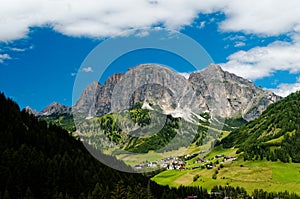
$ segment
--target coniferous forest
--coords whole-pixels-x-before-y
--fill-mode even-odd
[[[57,126],[48,124],[39,120],[25,111],[21,111],[16,103],[1,94],[0,97],[0,153],[0,198],[108,198],[159,198],[164,195],[168,198],[170,193],[176,198],[180,198],[182,194],[190,194],[186,191],[205,196],[207,192],[197,188],[193,189],[171,190],[167,187],[160,186],[149,180],[149,178],[140,174],[124,173],[114,170],[104,165],[92,157],[87,151],[81,142],[72,137],[68,132]]]
[[[261,160],[265,159],[271,161],[291,162],[300,163],[300,91],[293,93],[282,100],[269,106],[258,119],[250,122],[246,125],[232,132],[229,136],[222,140],[223,146],[227,148],[235,146],[239,148],[238,153],[243,152],[243,156],[245,160]]]
[[[82,143],[65,130],[60,127],[54,125],[48,124],[44,121],[40,121],[34,116],[29,114],[24,110],[21,111],[18,105],[10,99],[7,99],[4,94],[0,94],[0,194],[0,199],[7,199],[22,198],[26,199],[41,198],[78,198],[82,199],[87,198],[91,199],[108,198],[186,198],[187,196],[196,195],[200,198],[222,198],[227,194],[233,197],[246,198],[253,196],[256,198],[272,198],[280,196],[280,198],[299,198],[298,196],[287,193],[268,193],[261,190],[256,190],[251,194],[247,193],[243,188],[223,187],[215,187],[212,191],[217,195],[211,194],[199,187],[185,187],[171,188],[159,185],[149,179],[149,177],[141,174],[127,173],[119,172],[104,165],[91,156]],[[108,157],[102,155],[103,159]]]

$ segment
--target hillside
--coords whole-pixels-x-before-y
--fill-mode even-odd
[[[173,198],[184,198],[188,196],[196,195],[199,198],[218,198],[226,196],[237,197],[248,197],[253,196],[256,198],[282,197],[289,198],[300,198],[297,196],[286,192],[282,193],[269,193],[262,190],[255,190],[252,194],[246,193],[245,189],[239,187],[225,186],[213,186],[213,192],[209,194],[204,188],[192,186],[190,187],[181,186],[174,188],[158,185],[142,174],[124,173],[114,170],[102,164],[89,154],[80,141],[75,139],[71,134],[59,127],[39,120],[34,116],[27,113],[25,109],[21,111],[16,103],[0,94],[0,194],[0,198],[6,199],[15,198],[33,199],[36,198],[58,198],[63,199],[78,198],[82,199],[86,198],[90,199],[109,198],[162,198],[166,199]],[[98,154],[100,158],[109,158],[117,164],[123,164],[113,158],[102,154]]]
[[[282,100],[269,106],[258,119],[250,122],[246,125],[232,132],[229,136],[222,140],[222,143],[225,148],[236,147],[240,149],[236,152],[244,152],[243,156],[246,160],[257,159],[265,159],[275,161],[278,159],[284,162],[300,162],[300,93],[299,91],[288,96]]]
[[[130,157],[135,153],[147,153],[154,151],[161,154],[155,157],[159,159],[168,157],[172,153],[177,156],[185,155],[189,153],[207,153],[221,136],[255,118],[269,105],[281,99],[281,98],[272,93],[255,86],[252,82],[222,70],[220,66],[212,64],[203,70],[191,74],[188,79],[165,67],[153,64],[143,64],[130,69],[124,74],[115,74],[108,78],[103,86],[96,80],[84,89],[81,96],[72,109],[56,103],[51,104],[37,115],[42,119],[57,124],[79,136],[82,141],[107,154],[121,155],[131,153]],[[150,157],[144,157],[142,161],[155,160]],[[141,163],[131,161],[131,165]]]
[[[214,186],[220,185],[241,186],[248,192],[255,192],[256,187],[262,187],[263,190],[271,192],[278,191],[285,191],[294,192],[300,195],[300,169],[299,159],[300,143],[300,117],[299,113],[300,105],[300,91],[290,95],[282,100],[271,105],[262,114],[259,118],[246,124],[235,130],[223,139],[218,144],[208,155],[201,159],[198,155],[187,163],[189,163],[184,172],[175,170],[168,170],[161,173],[152,178],[156,182],[163,185],[168,184],[175,187],[180,185],[197,186],[201,185],[209,190],[214,190]],[[235,159],[230,158],[235,157]]]
[[[29,115],[25,110],[20,111],[19,106],[10,99],[6,99],[4,95],[0,93],[0,192],[0,198],[24,198],[28,199],[37,198],[93,198],[97,199],[102,198],[182,198],[192,194],[198,195],[203,198],[208,198],[207,191],[197,188],[188,188],[172,189],[172,191],[167,187],[160,186],[151,181],[147,177],[140,174],[126,173],[119,172],[104,165],[91,156],[81,142],[75,139],[71,134],[59,127],[54,125],[47,125],[45,121],[40,121],[32,115]],[[98,158],[104,158],[127,167],[126,165],[111,157],[98,153]]]

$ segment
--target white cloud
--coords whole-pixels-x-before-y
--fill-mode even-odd
[[[266,89],[269,90],[280,96],[285,97],[292,93],[300,90],[300,77],[298,77],[297,80],[297,82],[293,84],[280,84],[277,88],[273,89]]]
[[[134,28],[142,28],[161,24],[166,27],[172,29],[178,29],[185,25],[190,25],[199,13],[209,13],[217,11],[225,6],[225,1],[213,0],[209,1],[187,0],[158,0],[154,2],[147,0],[109,0],[85,0],[87,1],[71,0],[3,0],[0,9],[0,41],[8,41],[23,38],[28,34],[30,27],[46,26],[51,27],[55,30],[64,34],[72,36],[105,37],[119,35],[122,31]]]
[[[89,73],[87,72],[93,72],[93,71],[92,67],[85,67],[81,69],[83,70],[82,71]]]
[[[10,55],[6,54],[0,54],[0,63],[3,63],[5,61],[3,60],[7,60],[11,59]]]
[[[246,51],[241,50],[231,55],[227,58],[228,62],[220,64],[223,69],[236,74],[245,78],[253,80],[261,78],[272,75],[275,71],[282,70],[286,70],[292,73],[300,73],[300,41],[295,40],[294,42],[281,42],[277,41],[272,43],[265,47],[256,47]]]
[[[223,21],[220,25],[221,30],[226,31],[242,31],[248,33],[260,34],[267,35],[276,35],[283,34],[295,31],[300,32],[300,14],[299,10],[300,2],[299,0],[289,0],[288,2],[284,0],[259,0],[261,1],[245,0],[242,1],[238,0],[228,1],[227,7],[222,10],[226,16],[226,20]]]
[[[246,41],[246,37],[242,35],[231,35],[227,37],[223,40],[237,41]]]
[[[190,25],[198,15],[200,13],[208,14],[218,12],[224,13],[225,17],[223,21],[218,22],[221,31],[253,33],[265,36],[285,34],[294,35],[300,34],[300,14],[299,10],[300,4],[300,0],[289,0],[288,2],[284,0],[262,0],[258,1],[246,0],[233,0],[229,1],[225,0],[212,0],[208,1],[190,0],[124,0],[120,1],[116,0],[88,0],[84,1],[76,0],[2,0],[0,10],[0,41],[8,42],[14,40],[26,37],[31,27],[40,27],[45,26],[50,27],[63,34],[71,36],[83,36],[95,38],[109,37],[124,34],[123,31],[160,25],[172,29],[179,29],[186,25]],[[228,57],[228,62],[223,64],[223,68],[246,78],[255,79],[271,75],[275,70],[288,70],[295,73],[300,71],[299,67],[300,63],[300,44],[300,39],[295,37],[291,43],[285,42],[276,42],[265,47],[258,47],[245,51],[239,51]],[[245,36],[238,35],[229,39],[237,47],[245,46]],[[200,21],[199,28],[204,27],[206,23],[214,22],[215,18],[209,18],[210,22]],[[0,58],[0,62],[6,59],[10,59],[9,55],[3,53]],[[140,36],[146,35],[148,32],[141,32]]]
[[[10,50],[17,52],[22,52],[26,51],[26,49],[13,47],[14,48],[10,48]]]
[[[199,25],[200,30],[201,29],[205,27],[206,22],[205,21],[201,21]]]
[[[246,45],[245,42],[239,41],[235,43],[234,46],[235,47],[242,47]]]
[[[262,0],[258,1],[246,0],[233,0],[229,1],[223,0],[212,0],[208,1],[190,0],[121,0],[88,0],[84,1],[76,0],[2,0],[0,10],[0,41],[8,41],[23,38],[28,34],[30,27],[35,27],[48,26],[61,33],[72,36],[103,37],[119,35],[122,31],[134,28],[143,28],[160,24],[171,29],[179,29],[186,25],[190,25],[199,13],[209,14],[208,13],[220,12],[225,14],[225,18],[220,24],[220,30],[237,32],[241,31],[249,33],[268,35],[276,35],[294,32],[300,32],[300,14],[299,10],[300,4],[300,0],[289,0],[288,2],[284,0]],[[205,22],[201,22],[199,27],[204,27]]]

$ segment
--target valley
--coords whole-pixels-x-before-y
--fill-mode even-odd
[[[0,199],[300,199],[300,0],[229,1],[225,0],[202,1],[198,0],[141,0],[119,1],[91,0],[83,1],[61,0],[42,0],[16,1],[2,0],[0,14]]]
[[[287,191],[300,194],[299,130],[299,111],[300,93],[297,92],[283,99],[257,88],[252,84],[231,74],[221,71],[217,66],[209,66],[206,70],[190,77],[194,88],[198,93],[197,103],[205,103],[208,109],[199,109],[203,112],[184,111],[179,103],[176,108],[169,96],[156,104],[155,99],[160,92],[165,93],[158,87],[145,87],[131,99],[131,105],[129,109],[116,112],[109,112],[111,104],[106,104],[104,112],[98,111],[103,109],[89,109],[90,94],[95,88],[99,93],[97,95],[103,96],[107,99],[112,97],[113,84],[122,80],[123,76],[119,74],[112,77],[103,87],[94,81],[83,93],[73,112],[62,105],[49,106],[39,114],[39,119],[62,126],[83,142],[104,153],[123,161],[137,172],[142,173],[151,171],[160,172],[150,179],[161,185],[177,188],[182,186],[201,187],[213,192],[217,186],[232,187],[242,187],[249,193],[253,193],[259,189],[269,192],[282,192]],[[203,88],[215,89],[216,81],[210,82],[201,80],[204,74],[209,77],[213,75],[213,69],[217,69],[221,78],[225,85],[224,95],[228,96],[225,111],[210,111],[209,105],[212,100],[219,100],[215,93],[215,99],[209,99]],[[244,96],[235,93],[234,88],[243,89]],[[161,118],[165,118],[162,128],[158,128]],[[79,106],[83,107],[84,112],[78,112]],[[99,104],[103,104],[102,99],[97,97]],[[157,89],[155,95],[147,95]],[[249,98],[250,92],[254,99]],[[248,96],[249,101],[245,102]],[[147,66],[151,68],[157,66]],[[95,115],[87,115],[91,113]]]
[[[275,162],[271,162],[266,160],[249,161],[245,161],[240,158],[238,160],[227,162],[220,161],[213,169],[202,168],[200,166],[204,164],[194,163],[195,159],[191,161],[190,168],[182,171],[178,170],[165,170],[151,179],[161,185],[167,185],[177,187],[181,185],[190,186],[201,186],[209,190],[216,186],[224,186],[243,187],[249,193],[253,192],[256,189],[262,189],[269,192],[283,192],[287,190],[290,192],[294,192],[300,194],[300,163],[283,163],[279,161]],[[236,155],[234,150],[221,150],[217,146],[206,158],[215,164],[216,159],[213,159],[213,155],[224,152],[224,154]],[[196,166],[200,168],[191,169]]]

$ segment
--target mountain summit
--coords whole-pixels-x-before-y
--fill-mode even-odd
[[[36,115],[41,116],[46,116],[55,115],[59,115],[67,113],[70,113],[71,109],[70,107],[60,104],[56,102],[54,102],[52,103],[41,111],[41,112]]]
[[[124,90],[128,89],[126,95],[131,95],[129,102],[130,106],[146,100],[159,105],[164,111],[169,113],[181,111],[187,111],[183,108],[188,103],[190,107],[195,107],[202,112],[210,112],[217,116],[224,117],[241,117],[248,121],[255,119],[271,104],[282,98],[271,92],[262,90],[261,88],[257,87],[250,81],[225,71],[218,65],[212,64],[203,70],[198,72],[191,73],[187,80],[174,72],[170,72],[161,66],[153,64],[145,64],[134,67],[125,74],[118,73],[108,78],[104,85],[99,84],[96,80],[92,83],[83,91],[81,96],[73,108],[74,111],[83,113],[88,117],[104,115],[113,111],[111,103],[115,86],[129,81],[127,73],[130,73],[130,84],[128,88],[122,88]],[[188,87],[194,91],[184,98],[177,102],[174,101],[174,89],[184,89]],[[140,86],[140,81],[144,80],[148,77],[152,77],[151,81],[147,84]],[[136,88],[133,93],[129,93],[129,87]],[[154,82],[164,82],[169,85],[160,85]],[[154,74],[157,70],[161,71],[158,74]]]

